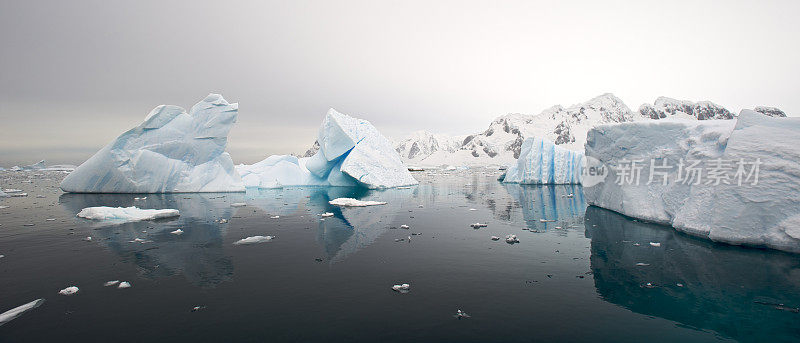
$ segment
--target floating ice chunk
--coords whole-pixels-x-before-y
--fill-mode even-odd
[[[105,288],[106,287],[113,286],[118,284],[121,282],[118,280],[113,280],[111,281],[106,282],[103,284]]]
[[[23,313],[30,310],[38,307],[44,303],[44,299],[38,299],[17,307],[7,311],[0,314],[0,326],[14,319]]]
[[[90,236],[88,236],[83,239],[83,240],[89,242],[93,241],[92,240],[92,237]]]
[[[68,287],[59,291],[58,294],[67,296],[75,294],[79,291],[79,288],[75,286],[71,286],[69,287]]]
[[[288,155],[275,155],[253,165],[239,165],[235,167],[241,176],[246,187],[275,188],[304,185],[335,186],[364,186],[370,188],[388,188],[418,184],[401,160],[389,141],[369,122],[351,117],[330,109],[324,119],[319,131],[315,146],[319,147],[315,154],[309,157],[299,158]]]
[[[403,283],[403,284],[392,285],[392,290],[402,293],[408,293],[410,289],[410,285],[407,283]]]
[[[170,233],[176,235],[180,235],[184,233],[184,231],[180,229],[176,229],[178,230],[171,231]]]
[[[145,200],[148,198],[146,197],[134,197],[134,200],[137,201]]]
[[[246,203],[232,203],[231,206],[234,207],[242,207],[246,206]]]
[[[552,220],[540,219],[539,221],[543,223],[550,222],[556,222],[556,220]]]
[[[471,227],[475,229],[481,228],[483,227],[487,227],[488,225],[489,224],[481,223],[472,223],[474,224],[470,224],[470,228]]]
[[[179,216],[179,211],[176,209],[140,209],[134,206],[125,208],[121,207],[108,207],[102,206],[100,207],[91,207],[82,209],[77,215],[79,217],[94,220],[105,220],[126,222],[127,221],[134,221],[151,220]]]
[[[335,216],[334,215],[334,214],[330,212],[326,212],[319,215],[324,218],[329,217]]]
[[[523,142],[519,159],[507,169],[503,182],[526,184],[580,184],[582,171],[585,164],[584,153],[563,148],[549,141],[539,138],[528,138]]]
[[[4,189],[3,192],[8,193],[19,193],[23,191],[19,189],[18,189]]]
[[[491,240],[496,241],[500,240],[500,237],[496,236],[491,236],[491,238],[490,236]]]
[[[6,205],[0,205],[0,209],[5,209],[10,207]]]
[[[28,194],[26,193],[9,193],[8,196],[11,197],[27,197]]]
[[[400,229],[410,229],[410,226],[405,224],[401,225],[400,224]]]
[[[280,217],[279,215],[275,215],[270,217],[272,219],[279,219]]]
[[[46,221],[54,221],[57,219],[53,218],[47,218]]]
[[[465,318],[469,318],[471,316],[467,314],[468,313],[461,311],[463,310],[458,309],[456,314],[455,317],[457,317],[459,319]]]
[[[245,191],[240,175],[235,170],[231,157],[225,150],[228,132],[237,119],[238,103],[230,104],[217,94],[210,94],[187,113],[181,106],[161,105],[152,110],[142,123],[124,133],[70,173],[61,183],[61,188],[67,192],[100,193],[160,193],[183,192],[232,192]]]
[[[329,201],[330,204],[335,206],[350,207],[361,207],[379,205],[384,205],[388,202],[372,201],[363,201],[351,198],[338,198],[333,200]]]
[[[660,247],[661,245],[661,243],[654,242],[650,242],[649,244],[654,247]]]
[[[505,237],[506,243],[512,244],[517,243],[519,243],[519,241],[516,235],[514,234],[510,234]]]
[[[130,288],[131,286],[131,284],[129,282],[125,281],[121,282],[120,282],[117,288],[120,289]]]
[[[271,240],[275,237],[273,236],[262,236],[258,235],[260,236],[253,236],[238,240],[232,244],[236,245],[242,245],[255,244],[272,241]]]
[[[648,266],[651,264],[645,263],[640,262],[635,264],[637,266]]]
[[[478,210],[474,208],[470,208],[469,211],[476,211]]]
[[[731,244],[766,247],[800,253],[800,215],[797,210],[800,206],[796,188],[800,173],[800,118],[768,117],[750,110],[743,110],[735,120],[707,120],[701,121],[663,120],[599,126],[589,131],[585,154],[607,165],[610,171],[603,182],[591,187],[583,187],[587,203],[615,211],[631,217],[668,225],[688,234]],[[653,161],[654,165],[669,167],[652,171],[649,165],[644,166],[638,176],[641,182],[615,182],[622,174],[616,169],[625,170],[633,160]],[[702,174],[688,174],[689,162],[696,162],[695,170],[702,167]]]

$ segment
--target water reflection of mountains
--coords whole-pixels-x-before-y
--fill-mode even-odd
[[[723,336],[742,341],[796,341],[800,336],[796,309],[800,304],[800,260],[797,256],[779,252],[722,245],[686,236],[666,227],[639,222],[600,208],[590,207],[586,213],[586,236],[591,238],[591,265],[597,291],[604,300],[624,307],[638,313],[660,317],[692,327],[716,332]],[[660,247],[651,246],[649,242],[660,243]]]
[[[249,190],[245,193],[150,194],[143,195],[123,194],[63,194],[58,201],[68,212],[75,213],[86,207],[98,206],[154,208],[174,208],[179,210],[181,215],[173,219],[118,224],[75,219],[79,224],[97,228],[92,232],[93,240],[117,255],[124,261],[135,263],[142,271],[144,277],[156,278],[182,274],[193,284],[203,287],[211,287],[232,279],[234,266],[224,244],[229,221],[233,218],[238,210],[256,207],[271,215],[289,216],[293,215],[316,216],[321,213],[330,212],[335,216],[319,221],[316,239],[330,262],[337,262],[369,245],[385,231],[397,211],[412,194],[413,189],[375,191],[359,188],[335,187],[310,187],[300,188]],[[388,201],[389,205],[358,208],[342,208],[330,205],[328,201],[340,197],[352,197],[358,199]],[[247,203],[245,208],[232,207],[231,203]],[[177,229],[182,229],[184,234],[176,235],[169,233]],[[148,242],[142,244],[133,241],[138,238]],[[143,201],[133,199],[147,196]]]

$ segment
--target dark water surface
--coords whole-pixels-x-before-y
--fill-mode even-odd
[[[719,245],[688,237],[665,227],[641,223],[599,208],[587,208],[580,187],[503,185],[496,181],[496,172],[416,173],[421,184],[413,188],[375,191],[346,188],[293,188],[229,194],[150,194],[145,201],[134,200],[138,195],[63,194],[57,187],[63,173],[0,172],[0,187],[23,189],[28,197],[0,199],[0,245],[0,308],[1,312],[43,297],[45,303],[0,327],[1,342],[81,341],[258,342],[531,342],[535,341],[612,342],[796,341],[800,339],[800,261],[796,255]],[[87,206],[135,206],[143,208],[177,208],[182,215],[175,219],[119,224],[82,220],[74,215]],[[337,208],[326,202],[339,197],[386,201],[387,205],[362,208]],[[255,235],[274,235],[274,241],[252,245],[233,245],[236,240]],[[108,280],[130,281],[131,289],[102,286]],[[56,292],[73,284],[81,289],[75,296],[61,296]],[[391,290],[392,284],[411,283],[411,291],[405,295]],[[489,240],[516,233],[520,244]],[[459,308],[472,317],[459,320],[453,316]],[[471,229],[469,223],[489,223],[487,228]],[[335,213],[323,221],[317,214]],[[236,202],[246,202],[246,207],[231,207]],[[180,227],[182,235],[169,234]]]

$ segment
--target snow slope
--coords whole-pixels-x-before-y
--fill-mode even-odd
[[[211,94],[192,107],[188,113],[181,107],[170,105],[161,105],[152,110],[141,124],[125,132],[78,167],[62,181],[61,188],[67,192],[96,193],[159,193],[182,192],[229,192],[244,191],[244,185],[235,170],[230,156],[225,150],[228,134],[238,115],[238,103],[229,104],[221,95]]]
[[[773,118],[748,110],[743,110],[736,121],[728,120],[695,121],[683,120],[669,120],[600,126],[589,132],[585,155],[598,159],[611,168],[605,182],[583,189],[588,203],[630,216],[673,226],[677,230],[716,241],[734,244],[766,247],[793,252],[800,252],[800,197],[796,190],[800,173],[800,118]],[[614,169],[634,160],[643,160],[639,184],[617,183],[617,178],[627,173]],[[677,168],[681,159],[688,165],[691,160],[701,161],[699,177],[692,177],[688,170]],[[739,176],[739,160],[750,164],[759,160],[758,182],[753,185],[754,165],[742,165],[744,174]],[[669,169],[650,169],[650,159],[655,159],[657,167],[666,159]],[[719,179],[712,178],[715,170],[727,176]],[[652,174],[654,182],[648,183]]]
[[[238,165],[236,169],[242,177],[247,187],[274,188],[305,185],[320,186],[364,186],[370,188],[386,188],[413,185],[418,183],[411,175],[390,142],[368,121],[351,117],[330,109],[324,119],[314,146],[307,154],[312,156],[300,158],[288,155],[274,156],[252,165]]]

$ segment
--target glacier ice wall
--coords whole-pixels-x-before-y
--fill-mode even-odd
[[[388,188],[400,186],[413,185],[418,183],[411,175],[390,142],[368,121],[354,118],[330,109],[324,119],[318,133],[317,143],[320,147],[313,156],[300,158],[287,155],[276,155],[251,165],[237,165],[236,169],[242,177],[246,187],[275,188],[286,186],[362,186],[370,188]]]
[[[600,126],[589,132],[585,155],[598,159],[610,169],[605,181],[592,187],[583,187],[588,204],[609,209],[629,216],[673,226],[677,230],[716,241],[732,244],[766,247],[800,253],[800,196],[796,189],[800,176],[800,118],[771,118],[750,110],[743,110],[736,121],[702,121],[669,120],[661,122],[641,122]],[[681,176],[678,166],[682,159],[687,166],[689,161],[701,161],[701,173],[709,173],[716,161],[728,161],[732,164],[729,176],[737,171],[736,162],[741,161],[750,163],[760,161],[757,184],[753,184],[754,179],[741,183],[730,179],[720,182],[708,178],[688,181],[685,167]],[[622,174],[615,168],[635,160],[642,161],[638,182],[618,182]],[[670,169],[651,170],[650,160],[657,166],[668,164]],[[752,165],[747,172],[755,170]],[[649,182],[652,175],[655,182]]]
[[[152,110],[141,124],[125,132],[78,167],[62,181],[61,188],[67,192],[92,193],[160,193],[183,192],[231,192],[244,191],[244,185],[234,168],[231,156],[225,151],[228,133],[238,116],[238,103],[229,104],[220,94],[211,94],[192,107],[188,113],[181,107],[170,105],[161,105]]]
[[[580,184],[582,171],[584,164],[584,153],[570,150],[556,145],[552,142],[537,137],[527,139],[523,142],[519,159],[507,169],[503,182],[509,183],[532,184]]]

